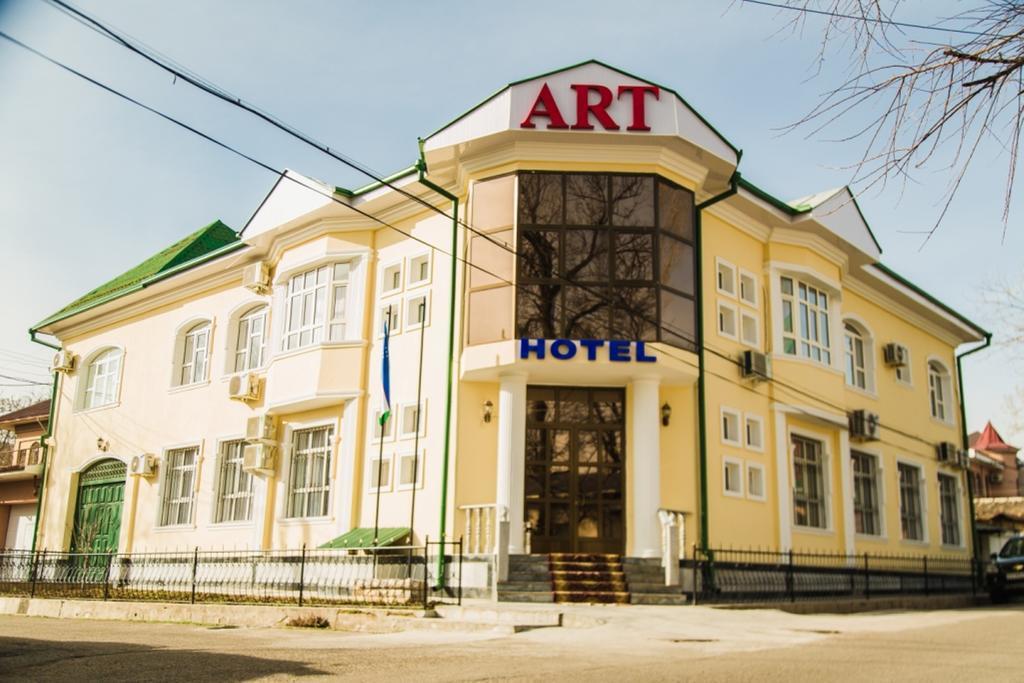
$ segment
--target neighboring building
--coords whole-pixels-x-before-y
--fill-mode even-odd
[[[8,450],[0,450],[0,533],[2,540],[0,548],[26,550],[31,549],[35,527],[37,500],[41,471],[41,439],[48,424],[50,401],[44,400],[0,416],[0,429],[14,433],[14,439]]]
[[[978,536],[978,557],[985,559],[992,553],[998,552],[1006,541],[1013,536],[1024,532],[1024,497],[1018,496],[1009,497],[984,497],[975,499],[975,517]]]
[[[682,518],[685,542],[849,553],[908,552],[968,556],[967,483],[957,453],[961,431],[955,353],[960,344],[983,341],[987,332],[878,263],[881,250],[847,188],[785,203],[738,176],[739,152],[674,92],[593,61],[513,84],[423,140],[421,164],[357,191],[344,190],[291,173],[281,178],[238,235],[217,221],[39,323],[32,332],[53,336],[76,361],[60,373],[53,458],[46,485],[39,546],[47,549],[284,548],[319,545],[359,527],[407,528],[415,490],[414,540],[465,534],[472,549],[493,544],[492,521],[508,516],[511,553],[576,552],[660,556],[664,525]],[[379,428],[383,317],[390,318],[391,421]],[[453,227],[452,206],[428,180],[458,198],[459,223]]]
[[[1020,496],[1024,493],[1024,480],[1020,475],[1021,463],[1017,456],[1019,448],[1006,443],[989,420],[981,432],[974,432],[969,435],[971,470],[975,498],[1002,498]]]

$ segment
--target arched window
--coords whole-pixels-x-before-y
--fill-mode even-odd
[[[192,326],[184,332],[181,346],[180,369],[178,375],[178,384],[182,386],[201,382],[206,379],[210,341],[211,326],[209,321],[204,321]]]
[[[874,358],[872,337],[864,325],[852,320],[844,320],[844,370],[847,385],[867,391],[874,391]]]
[[[932,417],[947,422],[951,422],[951,393],[949,373],[942,364],[936,361],[928,361],[928,374],[930,409]]]
[[[258,305],[248,310],[239,317],[238,321],[233,372],[241,372],[258,368],[263,365],[265,352],[268,307],[264,305]]]
[[[85,386],[81,403],[84,409],[96,408],[115,403],[118,395],[121,370],[122,351],[117,348],[108,348],[96,354],[88,364],[86,373]]]

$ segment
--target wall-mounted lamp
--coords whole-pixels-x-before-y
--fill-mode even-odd
[[[661,406],[661,418],[663,426],[669,426],[670,418],[672,410],[670,405],[667,402]]]
[[[492,419],[493,409],[493,405],[492,401],[488,400],[483,403],[483,421],[486,423],[490,423]]]
[[[110,446],[109,442],[101,437],[97,439],[96,443],[98,451],[104,452],[108,451]]]

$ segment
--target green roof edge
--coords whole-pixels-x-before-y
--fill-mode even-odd
[[[239,239],[172,267],[149,276],[132,285],[114,291],[109,294],[88,302],[80,306],[61,311],[32,326],[29,330],[30,333],[35,333],[45,326],[84,312],[137,291],[166,278],[195,267],[215,258],[247,246],[244,242]],[[221,221],[217,220],[205,227],[210,228]]]
[[[401,178],[416,172],[418,167],[415,163],[411,165],[382,178],[381,180],[372,182],[356,189],[352,190],[338,186],[335,187],[335,192],[349,198],[353,198],[370,192],[379,188],[387,185]]]
[[[658,84],[596,59],[588,59],[574,64],[510,82],[482,100],[472,107],[422,138],[426,140],[469,115],[490,101],[499,94],[510,88],[523,83],[553,75],[588,64],[596,64],[621,74],[630,78],[654,85],[660,89],[672,94],[731,149],[738,157],[743,152],[738,148],[714,126],[695,108],[675,90]]]
[[[741,187],[780,210],[789,215],[801,215],[809,212],[813,209],[808,205],[795,206],[791,205],[776,197],[742,177],[741,175],[738,179],[738,183]]]
[[[915,293],[923,297],[931,303],[957,319],[964,324],[984,336],[990,336],[989,332],[918,286],[908,280],[880,262],[872,264],[882,272],[895,280]]]

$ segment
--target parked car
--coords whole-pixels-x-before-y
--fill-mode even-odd
[[[999,552],[991,555],[992,563],[987,572],[987,583],[990,596],[993,602],[1003,602],[1013,593],[1024,593],[1024,536],[1015,536],[1007,540]]]

